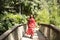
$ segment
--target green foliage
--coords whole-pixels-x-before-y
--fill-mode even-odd
[[[53,24],[59,27],[60,27],[60,2],[57,0],[0,0],[0,30],[7,30],[13,26],[13,25],[18,24],[25,23],[26,25],[27,21],[26,19],[27,17],[28,15],[33,14],[34,14],[35,19],[37,23],[46,23],[50,24],[48,23]],[[15,13],[9,13],[11,11],[15,11]],[[18,12],[22,12],[22,15],[17,13]],[[4,13],[4,11],[7,11],[8,13]],[[16,13],[16,11],[17,11],[17,12]],[[3,14],[2,15],[2,13],[3,13]],[[27,16],[26,15],[27,13]]]
[[[20,21],[24,24],[28,23],[27,22],[27,16],[26,15],[22,15],[22,20]]]
[[[36,21],[38,22],[36,23],[49,23],[50,19],[49,21],[49,12],[45,9],[40,11],[39,10],[37,17],[35,17]]]
[[[50,18],[50,23],[55,25],[59,27],[60,27],[60,16],[58,16],[58,13],[57,15],[56,10],[54,14],[53,12]]]
[[[39,3],[40,5],[40,0],[27,0],[23,1],[23,3],[24,4],[26,13],[29,12],[33,14],[37,12],[40,8]],[[27,9],[27,10],[26,11],[26,9]],[[28,10],[30,11],[27,11]]]
[[[4,16],[1,20],[0,25],[0,29],[4,30],[2,29],[7,30],[10,28],[12,28],[13,25],[17,24],[26,23],[27,21],[26,20],[26,16],[24,15],[15,14],[11,13],[9,13],[5,15]]]
[[[21,20],[22,16],[18,14],[14,15],[15,14],[6,14],[8,15],[4,15],[6,16],[2,19],[5,20],[12,22],[12,24],[15,24],[16,22],[16,24],[21,22]]]

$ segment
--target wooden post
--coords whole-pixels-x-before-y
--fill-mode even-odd
[[[50,28],[48,28],[47,33],[48,31],[47,36],[49,40],[50,40]]]
[[[48,29],[49,28],[45,27],[44,34],[47,38],[48,34],[47,36],[48,30]]]
[[[23,35],[23,26],[19,27],[18,28],[18,40],[21,40]]]

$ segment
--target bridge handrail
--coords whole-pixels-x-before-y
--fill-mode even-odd
[[[8,30],[0,36],[0,40],[2,40],[6,38],[7,37],[9,37],[7,36],[19,27],[27,24],[19,24],[17,25],[16,25],[11,29]],[[55,26],[51,24],[41,24],[43,23],[39,24],[40,25],[45,26],[43,27],[47,27],[51,29],[55,30],[55,31],[60,33],[60,29]]]
[[[44,24],[40,23],[39,25],[40,25],[39,31],[48,39],[46,40],[60,40],[60,29],[54,25],[52,24]]]
[[[11,33],[16,29],[21,26],[22,26],[22,24],[18,24],[18,25],[13,26],[13,28],[8,30],[0,36],[0,40],[3,40],[4,39]]]
[[[59,32],[60,32],[60,29],[55,26],[56,25],[50,24],[40,24],[38,25],[42,25],[46,27],[50,28]]]

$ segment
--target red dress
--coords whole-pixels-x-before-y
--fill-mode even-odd
[[[32,35],[33,37],[34,34],[35,22],[34,18],[30,18],[28,21],[28,29],[26,33],[28,34],[26,35]]]

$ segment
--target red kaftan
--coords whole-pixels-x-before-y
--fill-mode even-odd
[[[28,29],[26,33],[29,35],[32,35],[33,37],[34,34],[35,22],[34,18],[30,18],[28,21]]]

